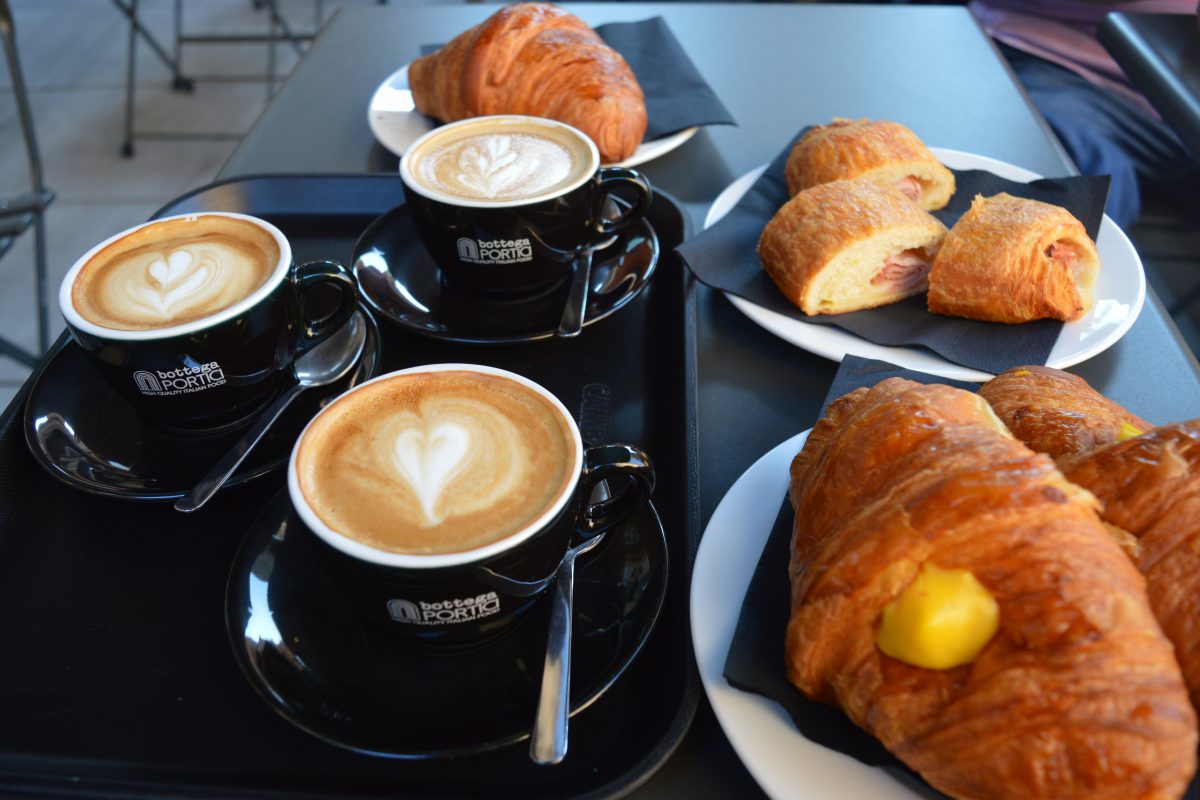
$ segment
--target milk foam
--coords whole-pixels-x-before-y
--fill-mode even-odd
[[[461,552],[502,538],[524,527],[555,504],[575,478],[574,434],[560,412],[537,392],[503,377],[458,371],[398,375],[345,395],[322,413],[304,435],[298,451],[297,471],[302,493],[316,515],[334,530],[368,545],[393,552],[418,553]]]
[[[435,148],[419,161],[418,172],[422,180],[435,189],[466,198],[492,200],[507,200],[538,195],[569,182],[578,170],[577,159],[568,147],[548,137],[529,133],[507,132],[485,132],[460,138]]]
[[[207,217],[190,220],[173,220],[137,231],[97,254],[79,273],[72,291],[73,304],[82,317],[98,325],[121,330],[144,330],[167,327],[213,315],[247,297],[261,286],[273,271],[279,257],[278,246],[268,232],[250,222],[228,218]]]

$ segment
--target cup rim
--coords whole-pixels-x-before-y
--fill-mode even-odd
[[[355,559],[380,566],[416,570],[438,569],[472,564],[509,551],[538,534],[555,520],[575,494],[583,467],[583,447],[581,434],[572,415],[559,399],[543,386],[520,374],[484,365],[460,363],[442,363],[406,368],[375,377],[342,394],[312,418],[297,438],[288,461],[287,486],[292,505],[306,526],[327,544]],[[570,480],[559,496],[549,508],[521,529],[497,541],[469,550],[450,553],[425,554],[399,553],[377,549],[351,538],[327,525],[312,509],[304,497],[299,485],[297,461],[301,443],[316,420],[345,398],[374,384],[402,375],[446,371],[465,371],[503,377],[514,381],[536,392],[549,401],[568,423],[574,446],[574,463]]]
[[[90,249],[75,262],[62,281],[59,292],[60,311],[70,326],[86,333],[109,340],[130,341],[151,341],[186,335],[218,325],[243,313],[270,295],[287,275],[292,263],[292,253],[290,245],[283,233],[271,223],[254,216],[233,212],[204,211],[174,215],[151,220],[114,234]],[[255,291],[236,303],[212,315],[174,326],[149,330],[124,330],[105,327],[92,322],[81,316],[73,305],[72,290],[75,278],[92,257],[109,245],[141,229],[169,221],[211,216],[229,217],[248,221],[267,231],[276,241],[280,252],[279,259],[270,277]]]
[[[412,143],[402,155],[399,168],[400,175],[406,187],[427,199],[459,207],[502,209],[527,206],[560,197],[580,187],[595,175],[601,164],[598,148],[591,138],[579,129],[564,122],[542,117],[512,114],[501,114],[473,117],[445,124],[428,131]],[[434,191],[421,186],[412,178],[411,157],[429,139],[453,129],[489,123],[498,120],[512,120],[520,123],[569,131],[587,146],[591,156],[589,169],[578,179],[560,188],[530,197],[506,201],[492,201],[476,200]]]

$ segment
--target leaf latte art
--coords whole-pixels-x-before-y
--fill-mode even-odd
[[[125,330],[145,330],[168,327],[214,315],[244,299],[265,283],[279,262],[279,247],[269,233],[251,222],[227,217],[201,217],[168,221],[137,230],[97,253],[81,270],[71,292],[76,310],[86,319],[104,327]]]
[[[484,130],[435,147],[420,157],[416,170],[422,182],[437,190],[461,197],[482,200],[510,200],[542,194],[576,179],[585,157],[573,153],[567,145],[549,137],[535,133],[499,130],[493,132]]]
[[[532,524],[564,495],[578,470],[573,434],[560,412],[538,392],[501,376],[455,370],[395,375],[344,395],[318,416],[303,437],[297,455],[297,475],[305,500],[328,526],[343,535],[382,550],[406,553],[462,552],[504,538]]]

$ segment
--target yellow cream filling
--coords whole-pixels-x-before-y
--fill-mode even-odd
[[[914,666],[932,669],[947,669],[972,662],[991,639],[998,628],[999,608],[994,598],[969,571],[958,569],[942,569],[926,561],[911,585],[884,609],[875,641],[880,650],[888,656]]]

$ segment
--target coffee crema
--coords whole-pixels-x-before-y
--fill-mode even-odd
[[[506,377],[462,370],[402,374],[367,385],[338,399],[315,419],[302,438],[296,455],[296,471],[301,495],[317,517],[336,532],[378,550],[409,554],[440,554],[462,552],[499,541],[526,528],[554,506],[571,485],[579,469],[572,430],[561,411],[538,392]]]
[[[443,137],[433,136],[423,144],[411,163],[410,171],[415,181],[429,190],[475,201],[509,202],[554,193],[580,180],[592,171],[591,153],[587,146],[569,131],[546,126],[500,120],[485,120],[475,124],[455,127]]]
[[[244,299],[264,285],[277,268],[281,254],[279,244],[269,231],[250,221],[234,217],[206,215],[167,220],[139,228],[102,248],[78,271],[71,289],[72,304],[81,317],[94,324],[109,329],[137,331],[167,328],[213,316]]]

